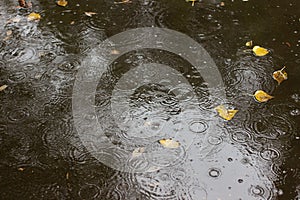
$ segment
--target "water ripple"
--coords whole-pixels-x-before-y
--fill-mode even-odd
[[[205,132],[208,128],[208,124],[204,121],[195,120],[189,123],[189,128],[192,132],[197,133],[201,133]]]
[[[204,10],[198,11],[202,13],[201,15],[193,14],[195,11],[187,12],[190,14],[182,14],[181,16],[182,10],[178,10],[178,8],[170,9],[166,10],[162,9],[159,12],[155,13],[155,24],[159,27],[171,27],[176,30],[184,30],[184,32],[194,33],[193,34],[197,33],[201,40],[205,40],[214,37],[222,27],[221,23],[211,13],[209,6],[204,6]]]
[[[31,47],[21,47],[23,48],[18,48],[14,49],[9,52],[8,52],[3,55],[3,59],[6,61],[12,61],[16,62],[23,63],[27,61],[32,61],[37,59],[37,53],[35,48]]]
[[[223,142],[223,138],[219,136],[209,136],[207,140],[209,144],[214,145],[219,145]]]
[[[85,184],[87,185],[83,185],[80,189],[78,193],[78,194],[81,199],[98,199],[96,198],[100,196],[100,189],[97,185],[91,184]]]
[[[148,161],[150,163],[155,165],[156,166],[161,167],[165,167],[177,165],[185,160],[186,153],[183,147],[181,145],[179,148],[173,149],[169,149],[164,147],[160,144],[157,142],[153,143],[153,144],[146,148],[145,153],[145,157]]]
[[[74,56],[69,56],[65,58],[63,58],[63,60],[59,63],[58,64],[58,69],[65,72],[70,72],[75,71],[79,68],[80,62],[78,58]]]
[[[213,168],[209,169],[209,172],[208,173],[210,177],[215,178],[219,178],[217,177],[221,176],[221,170],[217,168]]]
[[[176,199],[178,186],[177,186],[176,182],[173,181],[168,173],[165,173],[165,170],[158,172],[153,176],[146,175],[144,176],[138,176],[137,179],[138,182],[142,193],[148,196],[152,199]]]
[[[289,120],[285,117],[270,115],[265,114],[263,117],[257,117],[252,121],[250,125],[257,136],[262,137],[269,139],[278,139],[276,138],[287,136],[292,134],[293,132],[293,127]]]
[[[27,76],[25,72],[16,72],[12,74],[11,74],[8,79],[12,82],[15,83],[19,82],[24,81],[26,80]]]
[[[248,143],[250,142],[252,138],[252,134],[247,131],[243,130],[235,130],[237,131],[233,131],[230,133],[231,137],[232,140],[238,143]]]
[[[26,108],[18,108],[20,109],[16,109],[10,112],[9,111],[8,118],[11,122],[21,122],[27,118],[30,114],[28,109]]]
[[[187,177],[187,173],[186,169],[182,168],[175,168],[173,169],[172,169],[170,173],[171,177],[174,181],[178,181],[183,182]]]
[[[274,148],[269,148],[261,150],[260,154],[261,158],[262,158],[267,161],[271,161],[273,162],[280,159],[281,155],[280,151]]]

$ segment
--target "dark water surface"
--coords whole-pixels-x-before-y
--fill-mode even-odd
[[[205,0],[192,6],[183,0],[138,1],[134,0],[130,3],[116,4],[112,1],[84,0],[71,0],[66,8],[58,7],[54,1],[34,1],[32,10],[16,10],[16,1],[2,0],[0,4],[0,86],[5,84],[9,87],[0,92],[0,199],[97,199],[106,200],[125,199],[191,199],[198,200],[273,199],[292,200],[300,199],[300,21],[300,3],[296,0],[251,0],[247,1],[237,0],[226,1],[223,7],[218,0]],[[227,122],[219,118],[213,108],[217,105],[217,97],[211,97],[207,89],[208,85],[203,77],[187,61],[172,53],[150,49],[133,51],[121,56],[106,70],[98,84],[95,100],[98,120],[110,140],[116,145],[133,151],[137,148],[146,148],[153,156],[147,160],[157,167],[153,172],[137,173],[119,172],[108,167],[92,156],[81,142],[75,127],[72,112],[72,93],[77,71],[82,67],[82,60],[91,54],[91,50],[107,38],[123,31],[139,27],[158,27],[172,29],[188,35],[204,47],[215,61],[223,78],[227,99],[219,99],[223,104],[240,110],[232,120]],[[166,75],[161,81],[136,87],[135,82],[126,82],[126,89],[132,87],[130,97],[124,100],[122,80],[131,69],[136,69],[136,76],[154,77]],[[178,85],[173,88],[164,87],[169,75],[162,70],[149,70],[145,74],[142,67],[148,63],[157,63],[168,66],[180,72]],[[257,57],[247,50],[245,43],[250,40],[271,50],[270,55]],[[177,149],[165,150],[156,140],[175,136],[183,146]],[[250,95],[260,88],[276,97],[267,103],[258,103]],[[288,80],[279,85],[272,78],[272,72],[287,66]],[[42,17],[39,22],[27,21],[26,16],[33,11],[40,13]],[[125,111],[121,101],[127,101],[129,107]],[[91,18],[83,12],[96,12]],[[122,127],[116,126],[116,121],[122,122]],[[193,142],[185,146],[191,137]],[[181,95],[174,95],[178,90]]]

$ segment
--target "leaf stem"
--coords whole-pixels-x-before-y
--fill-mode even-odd
[[[281,72],[287,67],[285,66],[279,71]]]

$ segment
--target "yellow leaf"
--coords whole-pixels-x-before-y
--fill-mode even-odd
[[[57,3],[57,5],[65,7],[68,3],[66,0],[59,0],[55,3]]]
[[[289,79],[288,78],[287,72],[284,71],[285,67],[281,68],[283,69],[273,72],[273,76],[274,80],[275,80],[278,82],[278,86],[282,81]]]
[[[7,85],[3,85],[1,86],[0,87],[0,91],[1,91],[5,90],[8,86]]]
[[[178,148],[180,145],[181,144],[177,141],[175,141],[170,138],[171,139],[163,139],[159,140],[159,143],[165,147],[168,148]]]
[[[271,99],[274,98],[274,97],[261,90],[257,90],[254,95],[255,99],[260,102],[266,102]]]
[[[85,12],[85,16],[86,14],[87,16],[92,17],[94,15],[98,13],[92,12]]]
[[[196,1],[197,0],[185,0],[188,2],[192,2],[192,6],[194,6],[194,5]]]
[[[215,108],[215,109],[219,114],[219,116],[226,120],[231,120],[238,111],[239,110],[228,110],[222,105],[220,105]]]
[[[36,20],[42,19],[41,18],[40,14],[33,12],[29,14],[27,18],[29,21]]]
[[[248,47],[252,47],[253,45],[253,41],[249,41],[247,42],[246,43],[247,48]]]
[[[256,56],[264,56],[268,54],[269,52],[270,51],[264,48],[259,46],[254,46],[253,49],[252,49]]]

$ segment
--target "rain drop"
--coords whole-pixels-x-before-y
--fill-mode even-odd
[[[209,176],[215,178],[219,177],[221,175],[221,171],[220,170],[216,168],[213,168],[209,170]]]

